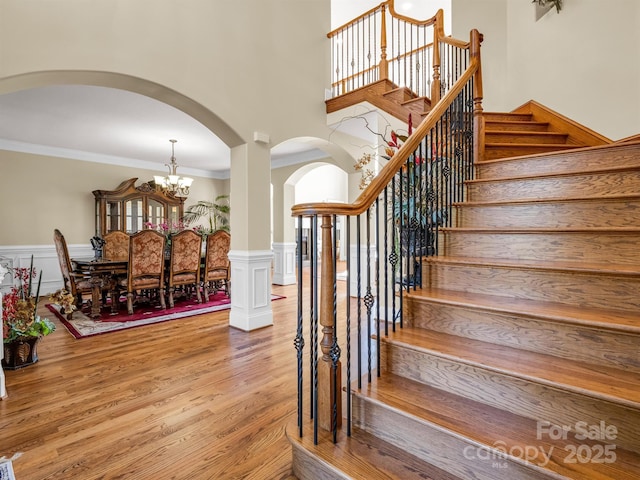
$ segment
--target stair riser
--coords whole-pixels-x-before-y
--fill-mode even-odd
[[[493,160],[506,158],[555,152],[559,150],[578,148],[575,146],[568,146],[564,144],[552,144],[528,145],[524,144],[520,145],[516,143],[492,144],[487,143],[485,146],[484,160]]]
[[[630,265],[640,265],[640,233],[623,233],[555,232],[541,233],[525,232],[521,233],[511,232],[504,233],[466,232],[451,230],[443,233],[439,249],[444,255],[509,259],[556,261],[601,262]]]
[[[422,98],[417,99],[402,103],[402,106],[408,109],[413,112],[420,114],[430,111],[430,106],[429,102]]]
[[[615,309],[629,311],[640,311],[640,278],[586,273],[542,270],[526,268],[514,268],[494,266],[446,264],[429,262],[423,275],[423,284],[429,287],[489,295],[498,295],[529,300],[552,302],[589,308]]]
[[[499,132],[495,132],[487,131],[485,135],[485,143],[497,143],[504,144],[508,143],[527,144],[566,144],[567,135],[557,134],[550,132],[541,133],[535,132],[519,132],[515,131]]]
[[[326,462],[314,455],[308,450],[299,446],[295,442],[291,442],[293,456],[292,461],[293,473],[298,480],[350,480],[350,477],[344,474]]]
[[[520,132],[524,131],[543,132],[548,131],[548,123],[524,122],[514,122],[510,123],[506,121],[485,121],[485,132],[490,133],[498,131],[515,131]]]
[[[596,202],[592,201],[583,201],[540,203],[534,202],[523,204],[517,204],[485,206],[461,206],[457,208],[458,227],[471,228],[486,228],[490,227],[509,228],[568,228],[627,227],[631,225],[640,225],[640,200],[636,199],[628,200],[622,199]]]
[[[552,425],[569,426],[574,430],[577,422],[584,422],[588,425],[600,425],[601,421],[616,427],[618,434],[613,442],[617,447],[639,452],[640,448],[640,411],[604,400],[583,395],[483,368],[479,366],[468,365],[451,359],[383,342],[385,368],[395,374],[520,415],[542,422],[548,422]],[[487,354],[491,354],[489,347]]]
[[[640,373],[640,336],[571,324],[567,324],[530,317],[525,314],[519,315],[461,306],[437,303],[432,303],[426,299],[412,297],[405,302],[407,324],[426,329],[496,344],[579,361],[601,366],[616,368]]]
[[[579,151],[527,158],[476,164],[476,178],[505,178],[541,174],[574,172],[579,169],[584,171],[598,169],[629,167],[640,167],[640,148],[636,147],[622,146],[623,147],[601,150]]]
[[[429,463],[462,478],[471,478],[477,480],[511,480],[515,479],[538,480],[551,478],[542,473],[526,467],[512,458],[505,459],[484,450],[480,451],[477,446],[451,433],[437,428],[430,424],[399,413],[382,405],[359,396],[354,396],[353,409],[354,427],[367,431]]]
[[[631,171],[608,172],[588,174],[564,175],[538,178],[471,182],[467,183],[468,200],[474,202],[505,201],[514,201],[536,199],[554,199],[570,197],[583,198],[612,196],[612,194],[633,196],[640,192],[640,169]]]

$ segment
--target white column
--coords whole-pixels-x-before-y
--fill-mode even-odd
[[[273,265],[273,276],[272,283],[279,285],[286,285],[295,284],[297,280],[296,271],[296,242],[278,243],[273,242],[273,249],[274,258]]]
[[[271,251],[232,251],[228,252],[231,265],[231,309],[229,317],[230,326],[246,331],[250,331],[260,328],[273,325],[273,318],[271,306],[271,264],[273,256]]]
[[[231,267],[231,308],[229,320],[231,326],[248,331],[274,324],[271,306],[271,269],[273,256],[270,235],[271,226],[270,185],[270,152],[268,146],[268,138],[259,134],[258,140],[232,148],[231,153],[230,204],[231,210],[231,249],[229,256]]]

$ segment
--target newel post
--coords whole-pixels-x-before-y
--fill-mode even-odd
[[[341,375],[340,350],[336,342],[335,319],[335,287],[334,254],[332,236],[332,215],[323,215],[321,228],[322,236],[321,273],[319,320],[322,329],[320,346],[322,353],[321,361],[318,365],[318,425],[325,430],[333,432],[341,426],[342,411],[341,404]]]
[[[380,41],[381,47],[381,59],[379,65],[379,72],[380,80],[384,80],[388,79],[388,68],[387,51],[386,20],[386,5],[382,3],[381,10],[381,37]]]
[[[483,96],[483,91],[480,48],[483,37],[475,28],[470,35],[470,56],[477,60],[478,67],[474,75],[473,92],[473,103],[474,107],[473,111],[474,131],[474,163],[476,164],[484,159],[485,148],[484,141],[485,136],[484,131],[485,127],[482,104]]]

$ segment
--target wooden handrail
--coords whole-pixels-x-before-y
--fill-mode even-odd
[[[434,126],[471,78],[480,69],[479,46],[481,37],[477,30],[472,30],[472,45],[475,37],[478,42],[478,47],[473,49],[469,66],[452,87],[433,108],[412,134],[403,144],[368,186],[352,204],[334,203],[309,203],[299,204],[292,207],[292,215],[342,215],[355,216],[364,213],[371,205],[418,146],[422,140]],[[479,91],[474,92],[474,97],[481,96],[481,85]]]

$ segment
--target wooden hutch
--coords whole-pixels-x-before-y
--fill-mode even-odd
[[[153,181],[136,186],[137,177],[122,182],[115,190],[96,190],[92,192],[95,198],[96,214],[96,235],[101,237],[113,230],[120,230],[130,234],[142,230],[147,221],[157,225],[164,222],[173,223],[179,222],[183,216],[184,202],[185,198],[173,196],[156,187]]]

